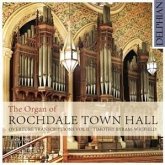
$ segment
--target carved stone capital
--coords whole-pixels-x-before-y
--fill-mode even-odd
[[[9,60],[12,56],[13,51],[9,48],[3,47],[3,56],[9,58]]]

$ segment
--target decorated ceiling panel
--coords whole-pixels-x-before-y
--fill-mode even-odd
[[[118,46],[124,48],[124,47],[127,43],[135,38],[138,38],[142,40],[142,41],[146,41],[149,45],[151,45],[152,27],[152,15],[151,10],[152,12],[152,7],[151,3],[127,3],[124,9],[120,12],[116,14],[111,16],[113,24],[114,35],[115,41],[116,41]]]
[[[139,38],[143,41],[145,41],[150,44],[151,42],[151,33],[152,35],[151,27],[152,23],[151,12],[152,7],[151,3],[126,3],[126,4],[120,12],[111,15],[113,26],[114,31],[113,35],[118,46],[122,48],[130,41],[135,38]],[[70,12],[72,23],[72,29],[73,37],[76,33],[76,32],[86,25],[93,22],[96,22],[97,18],[97,12],[88,7],[87,7],[85,3],[71,3],[70,8]],[[69,11],[69,7],[68,3],[43,3],[46,5],[50,6],[52,10],[62,23],[67,30],[67,24]],[[3,23],[4,25],[6,21],[11,15],[13,13],[20,8],[25,6],[31,3],[3,3]],[[115,3],[111,4],[113,11],[117,10],[122,7],[123,3]]]
[[[94,22],[96,21],[97,17],[97,13],[94,11],[85,6],[83,3],[71,3],[70,6],[70,15],[72,26],[72,32],[74,36],[78,30],[82,27],[89,23]],[[62,22],[66,28],[67,30],[67,22],[69,19],[69,3],[45,3],[52,8],[52,10],[58,17]]]

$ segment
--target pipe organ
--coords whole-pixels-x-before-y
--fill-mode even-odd
[[[44,6],[43,9],[43,15],[39,16],[39,12],[37,10],[37,17],[36,15],[35,25],[31,25],[29,29],[28,29],[21,35],[19,30],[16,37],[16,42],[14,46],[13,65],[13,72],[14,70],[13,79],[13,100],[16,101],[56,101],[63,100],[67,99],[66,72],[64,66],[60,65],[59,58],[59,53],[60,45],[55,36],[55,32],[53,22],[53,18],[51,13],[51,9]]]
[[[141,50],[138,46],[138,50],[135,57],[134,55],[131,60],[127,61],[127,70],[124,72],[123,49],[118,49],[116,44],[112,35],[113,31],[112,24],[110,17],[110,10],[108,6],[103,6],[103,14],[98,14],[97,27],[94,26],[91,30],[79,38],[80,58],[80,67],[76,67],[74,74],[74,100],[77,101],[125,101],[126,99],[124,93],[126,87],[124,82],[127,81],[128,90],[129,100],[134,102],[139,101],[156,101],[156,75],[153,76],[148,73],[146,68],[148,59],[148,54],[146,45],[143,41]],[[92,145],[97,145],[98,149],[104,143],[105,147],[110,149],[117,145],[119,149],[121,147],[118,143],[118,141],[115,145],[117,137],[110,136],[106,137],[93,137]],[[143,137],[133,135],[129,137],[124,137],[125,142],[128,147],[133,147],[134,143],[146,143],[151,140],[151,137],[146,137],[144,142]],[[91,148],[87,145],[88,137],[79,137],[79,149]],[[90,37],[92,33],[95,37]],[[94,38],[95,40],[90,39]],[[101,145],[97,144],[101,143]]]
[[[156,78],[155,74],[154,76],[149,74],[146,67],[148,59],[148,53],[146,49],[146,44],[144,43],[142,43],[142,48],[141,50],[138,46],[138,53],[137,57],[133,56],[133,58],[131,62],[128,62],[128,75],[129,93],[129,101],[145,101],[143,102],[152,101],[156,101]]]
[[[136,56],[137,57],[133,56],[131,61],[127,61],[127,77],[124,72],[123,50],[118,48],[114,41],[112,24],[110,16],[110,8],[106,4],[103,8],[103,14],[98,14],[97,23],[97,27],[95,26],[88,32],[79,38],[80,58],[80,68],[76,67],[74,74],[74,88],[75,86],[74,95],[74,100],[77,101],[125,101],[124,94],[124,81],[128,78],[128,87],[129,101],[156,101],[156,75],[153,76],[149,74],[146,68],[149,54],[147,50],[147,46],[145,42],[142,43],[142,48],[138,48]],[[94,84],[93,86],[92,80],[94,80]]]
[[[121,94],[123,90],[122,85],[122,50],[117,50],[117,47],[112,36],[113,29],[112,28],[112,24],[110,20],[110,9],[108,6],[104,6],[103,11],[103,15],[99,14],[97,21],[97,28],[94,26],[92,30],[84,35],[84,37],[79,37],[80,57],[80,65],[81,69],[76,68],[74,75],[76,92],[75,93],[75,100],[88,101],[118,101],[122,100],[123,95]],[[92,61],[90,65],[91,58],[95,59],[95,65]],[[92,84],[92,80],[94,80],[94,85]],[[78,92],[79,86],[82,86]],[[92,35],[94,37],[88,37]],[[94,67],[90,67],[93,65]]]
[[[80,51],[80,66],[77,66],[73,74],[73,101],[100,101],[104,102],[113,101],[125,101],[126,99],[124,93],[126,87],[124,83],[127,79],[128,93],[129,97],[128,101],[156,101],[156,74],[153,76],[148,73],[146,68],[148,57],[148,52],[145,43],[142,43],[142,48],[138,48],[136,56],[133,56],[131,60],[127,61],[127,71],[124,72],[123,52],[122,49],[118,49],[113,37],[113,30],[110,15],[110,8],[107,6],[103,6],[103,14],[98,14],[98,18],[95,26],[89,31],[79,38],[78,44]],[[12,91],[13,101],[66,101],[68,94],[68,82],[67,72],[63,66],[59,63],[60,55],[60,44],[57,39],[55,29],[53,23],[53,18],[51,14],[50,8],[43,7],[43,15],[39,16],[39,12],[37,11],[36,24],[31,26],[23,33],[17,32],[16,41],[14,47],[12,63],[13,61],[13,78]],[[85,149],[85,145],[87,148],[88,137],[78,137],[79,141],[79,149]],[[125,140],[128,140],[127,146],[132,146],[134,140],[142,140],[138,137],[137,138],[129,137],[125,137]],[[106,137],[107,143],[112,142],[112,147],[118,138],[109,136],[110,137]],[[95,137],[95,144],[100,137]],[[101,138],[105,140],[102,136]]]

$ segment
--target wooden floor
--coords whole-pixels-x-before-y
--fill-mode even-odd
[[[68,154],[68,158],[67,162],[77,162],[81,163],[86,162],[122,162],[142,162],[140,163],[145,162],[143,163],[150,162],[163,162],[163,151],[161,150],[157,150],[153,151],[153,150],[151,151],[135,151],[113,152],[109,152],[85,153],[70,153]]]

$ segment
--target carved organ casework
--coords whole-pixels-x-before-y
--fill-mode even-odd
[[[60,47],[57,40],[57,37],[54,37],[55,33],[52,14],[51,13],[51,9],[44,6],[43,9],[43,15],[39,17],[39,13],[37,10],[37,17],[35,21],[35,25],[31,25],[31,26],[27,31],[20,35],[20,32],[18,32],[16,42],[14,46],[13,65],[13,92],[12,90],[13,96],[13,101],[55,101],[66,100],[67,92],[67,88],[66,84],[67,80],[65,68],[60,64],[59,59],[59,51]]]
[[[156,101],[156,75],[152,75],[148,73],[147,68],[147,64],[149,53],[147,50],[146,45],[147,44],[143,42],[142,45],[142,49],[138,48],[137,56],[133,56],[132,60],[130,61],[131,62],[127,61],[128,69],[128,77],[129,95],[129,101],[145,101],[143,102],[150,101]]]
[[[113,29],[112,28],[112,24],[110,20],[110,8],[107,6],[103,6],[103,14],[98,14],[97,25],[97,30],[95,26],[90,32],[85,34],[83,38],[79,38],[80,56],[80,68],[76,69],[74,74],[75,86],[75,90],[74,92],[75,96],[75,100],[84,101],[119,101],[123,100],[122,91],[123,90],[122,83],[122,50],[118,50],[115,44],[114,39],[112,36]]]

